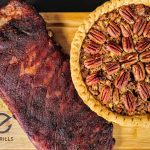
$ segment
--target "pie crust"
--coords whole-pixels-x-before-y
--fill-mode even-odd
[[[82,44],[88,32],[92,26],[98,19],[100,16],[115,9],[124,5],[135,4],[143,4],[147,6],[150,6],[150,0],[114,0],[107,2],[102,5],[95,10],[95,11],[91,13],[81,26],[78,29],[72,42],[71,49],[71,57],[70,61],[71,67],[71,73],[73,82],[78,93],[83,100],[85,104],[89,106],[91,110],[97,113],[97,115],[101,116],[109,121],[117,123],[120,125],[125,126],[144,127],[150,127],[150,114],[135,116],[124,116],[120,114],[113,112],[106,107],[101,104],[98,100],[96,100],[88,90],[86,85],[84,82],[81,74],[80,63],[79,58],[80,60],[80,52]]]

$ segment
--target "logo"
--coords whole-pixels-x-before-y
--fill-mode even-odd
[[[0,118],[2,116],[6,118],[2,120],[0,120],[0,127],[2,127],[12,118],[10,116],[4,113],[0,113]],[[12,125],[12,124],[9,125],[5,128],[7,129],[1,130],[0,128],[0,134],[2,134],[6,133],[11,129]]]

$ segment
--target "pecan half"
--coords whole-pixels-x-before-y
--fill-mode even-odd
[[[141,81],[145,79],[145,71],[143,63],[139,62],[138,63],[132,66],[133,73],[136,81]]]
[[[137,51],[141,53],[142,52],[149,48],[150,48],[150,39],[146,38],[144,38],[140,40],[137,45]]]
[[[139,36],[142,34],[147,24],[146,18],[141,17],[139,18],[138,18],[133,28],[133,33],[138,35]]]
[[[84,66],[89,69],[94,68],[95,68],[99,67],[102,63],[102,57],[97,55],[98,56],[94,56],[90,58],[85,60],[84,62]]]
[[[93,41],[98,44],[102,44],[106,41],[106,37],[105,36],[102,32],[95,29],[91,29],[89,32],[88,37]]]
[[[131,53],[134,49],[134,45],[131,37],[123,37],[122,39],[122,43],[124,51],[128,53]]]
[[[105,65],[105,70],[109,76],[110,75],[116,73],[120,68],[120,66],[118,62],[111,62]]]
[[[144,37],[150,38],[150,20],[147,24],[145,29],[143,33]]]
[[[120,56],[123,50],[122,50],[121,46],[114,42],[109,42],[106,46],[106,50],[109,51],[118,56]]]
[[[129,25],[124,23],[123,22],[120,26],[122,33],[122,34],[124,37],[128,37],[132,35],[132,31]]]
[[[138,61],[138,54],[136,53],[129,53],[131,54],[126,54],[120,58],[119,63],[120,61],[122,63],[122,67],[126,68],[129,67],[134,64]]]
[[[119,13],[124,20],[128,22],[126,23],[133,24],[135,19],[137,18],[135,14],[134,14],[130,8],[131,7],[126,6],[122,6],[119,10]]]
[[[107,29],[107,31],[111,37],[116,38],[118,38],[120,36],[121,32],[121,31],[118,25],[115,23],[111,21],[108,26]]]
[[[88,75],[86,78],[86,83],[89,87],[90,86],[97,84],[99,82],[99,78],[97,73],[95,73]]]
[[[120,88],[118,89],[126,87],[126,85],[127,85],[130,78],[130,76],[129,72],[124,72],[126,71],[122,70],[115,80],[114,84],[116,88]]]
[[[89,42],[85,44],[87,45],[84,47],[84,51],[87,53],[92,54],[97,54],[100,50],[100,46],[92,41]]]
[[[122,96],[122,100],[126,110],[130,113],[134,112],[136,108],[136,98],[132,93],[128,91],[129,92],[127,92]]]
[[[144,82],[138,82],[137,87],[140,97],[144,100],[147,100],[150,96],[150,85],[148,83]]]
[[[116,88],[115,87],[113,94],[113,103],[117,105],[119,102],[119,90]]]
[[[111,92],[111,88],[109,86],[105,86],[103,87],[102,87],[100,95],[100,102],[101,100],[103,104],[107,104],[110,100]]]
[[[146,51],[142,53],[141,52],[139,59],[140,57],[141,62],[146,62],[144,63],[150,62],[150,51]]]
[[[150,73],[150,64],[146,64],[146,71],[149,75]]]

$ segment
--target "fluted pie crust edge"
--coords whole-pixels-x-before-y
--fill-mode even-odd
[[[90,13],[88,17],[78,29],[75,35],[71,45],[71,57],[70,61],[71,67],[71,74],[73,82],[78,93],[86,105],[88,105],[92,111],[93,111],[104,118],[109,121],[114,122],[122,126],[135,127],[150,127],[150,116],[149,114],[137,116],[123,116],[114,112],[113,112],[104,106],[98,101],[94,98],[88,90],[82,78],[80,67],[79,59],[80,57],[80,52],[82,44],[89,30],[98,18],[105,13],[109,12],[123,5],[134,4],[143,4],[149,6],[150,6],[150,0],[112,0],[108,2],[107,2],[100,6],[94,11]]]

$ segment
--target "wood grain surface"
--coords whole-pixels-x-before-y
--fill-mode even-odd
[[[41,15],[43,16],[47,24],[47,29],[52,31],[54,33],[54,37],[58,43],[60,43],[63,48],[62,50],[67,53],[69,54],[70,49],[70,45],[73,37],[78,26],[82,23],[84,18],[86,18],[88,13],[42,13]],[[150,129],[138,128],[132,128],[122,127],[118,125],[114,124],[114,133],[113,133],[116,140],[116,144],[114,148],[116,150],[150,150]],[[24,132],[19,125],[15,119],[11,118],[5,125],[1,126],[0,127],[0,131],[1,131],[5,130],[8,126],[12,124],[12,126],[8,133],[2,134],[0,132],[0,150],[33,150],[35,149],[31,142],[29,140]],[[11,116],[11,114],[8,109],[2,101],[0,98],[0,113],[4,112],[7,114]],[[0,116],[0,123],[3,119],[4,121],[4,116]],[[13,141],[10,140],[13,139]]]

